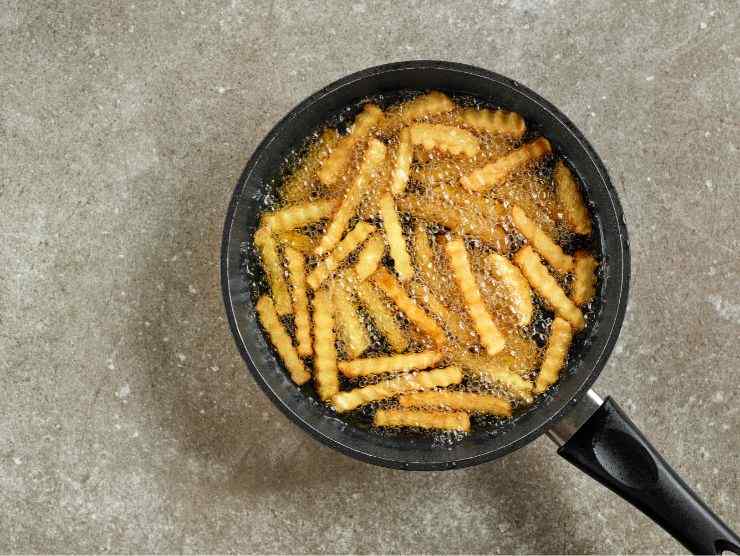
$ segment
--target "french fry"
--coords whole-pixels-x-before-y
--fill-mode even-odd
[[[483,378],[499,384],[515,396],[529,403],[532,399],[533,384],[516,373],[511,370],[499,360],[493,358],[482,356],[477,356],[467,353],[458,353],[452,359],[455,364],[467,369],[478,374]]]
[[[438,150],[455,155],[462,154],[469,157],[477,155],[480,150],[480,146],[478,140],[473,134],[466,130],[457,127],[438,124],[414,124],[408,128],[410,132],[410,137],[412,145],[420,145],[429,151]]]
[[[350,161],[355,146],[369,135],[373,127],[377,126],[383,117],[383,111],[372,103],[364,106],[362,113],[358,114],[352,127],[348,134],[341,138],[334,149],[324,161],[318,173],[319,180],[325,185],[332,185],[340,178],[345,171]]]
[[[417,282],[411,284],[412,294],[417,301],[421,301],[422,304],[427,307],[432,314],[438,317],[438,319],[448,331],[459,341],[465,344],[469,343],[473,339],[477,338],[477,334],[457,312],[449,310],[440,300],[435,297],[427,287]]]
[[[370,340],[367,329],[358,312],[350,290],[338,281],[332,289],[335,313],[336,327],[337,334],[342,342],[346,353],[351,359],[355,359],[370,347]]]
[[[316,255],[322,255],[330,251],[340,240],[356,210],[368,190],[370,185],[383,162],[386,155],[386,146],[378,140],[371,139],[359,170],[332,219],[316,250]]]
[[[584,251],[577,251],[574,255],[574,280],[571,294],[571,298],[576,305],[581,306],[591,301],[595,295],[597,278],[596,271],[599,265],[598,261],[592,256]]]
[[[487,109],[474,109],[470,108],[463,111],[462,116],[462,121],[469,126],[479,131],[494,134],[504,134],[509,135],[515,139],[520,139],[526,130],[526,125],[524,120],[518,113],[499,110],[492,111]]]
[[[287,263],[290,281],[292,290],[294,321],[296,330],[297,350],[299,356],[304,357],[310,356],[313,353],[311,341],[309,308],[305,280],[305,263],[304,256],[299,252],[287,246],[284,251]]]
[[[339,201],[335,199],[328,199],[309,202],[292,205],[276,211],[265,213],[262,217],[262,226],[270,228],[273,233],[280,233],[302,227],[313,223],[331,216],[334,211],[339,205]]]
[[[308,276],[307,282],[312,289],[316,290],[332,274],[354,249],[364,242],[367,237],[375,231],[375,227],[368,223],[361,221],[337,244],[335,248],[325,259],[320,262]]]
[[[553,321],[544,358],[538,375],[536,379],[534,393],[539,394],[547,390],[549,386],[557,382],[560,372],[564,365],[573,336],[573,331],[568,321],[557,316]]]
[[[574,233],[585,235],[590,235],[592,228],[591,219],[588,211],[577,183],[571,171],[562,161],[558,161],[553,172],[557,198],[566,224]]]
[[[333,298],[329,289],[324,288],[315,292],[313,302],[314,332],[314,379],[318,393],[322,400],[328,400],[339,391],[339,380],[337,368],[337,355],[335,342]]]
[[[366,310],[378,330],[387,340],[393,351],[398,352],[402,352],[406,350],[409,344],[409,338],[405,331],[401,328],[396,319],[381,296],[373,286],[368,281],[355,281],[354,284],[355,291],[359,300]]]
[[[399,404],[403,407],[432,408],[439,408],[449,410],[460,410],[472,413],[483,413],[501,416],[511,416],[512,412],[511,402],[495,395],[461,391],[435,390],[403,394],[399,398]]]
[[[395,303],[398,308],[406,315],[407,319],[419,329],[423,333],[429,336],[437,346],[442,346],[445,342],[445,336],[443,330],[438,326],[434,320],[409,297],[401,285],[391,273],[381,266],[376,272],[371,279],[378,288]]]
[[[346,376],[350,378],[395,372],[403,372],[428,368],[440,361],[443,357],[441,353],[436,351],[425,351],[418,353],[413,353],[380,357],[376,357],[360,359],[355,359],[351,361],[339,362],[338,366],[340,371]]]
[[[315,247],[314,241],[308,236],[291,230],[292,231],[287,231],[277,234],[277,238],[281,244],[282,243],[285,248],[289,247],[305,255],[312,255]]]
[[[386,193],[381,196],[379,203],[379,207],[384,229],[386,239],[389,245],[390,254],[394,261],[394,266],[401,282],[409,281],[413,276],[414,271],[411,265],[411,260],[408,252],[399,217],[391,193]]]
[[[379,409],[374,415],[373,425],[377,427],[410,427],[428,429],[448,430],[465,432],[469,432],[470,428],[470,420],[468,414],[463,412],[448,412],[400,409]]]
[[[519,269],[509,261],[509,259],[496,253],[492,253],[486,257],[484,262],[487,267],[493,274],[505,287],[509,293],[513,310],[517,317],[519,326],[527,326],[531,321],[533,315],[534,307],[532,296],[532,292],[528,282]]]
[[[255,232],[253,240],[256,247],[259,249],[263,267],[265,269],[276,309],[279,316],[283,316],[292,313],[292,304],[290,295],[285,278],[285,272],[278,251],[277,243],[269,228],[262,226]]]
[[[341,137],[336,129],[325,129],[318,140],[311,145],[300,165],[290,175],[280,189],[280,197],[282,202],[288,205],[308,201],[314,185],[317,171],[330,153],[336,146]]]
[[[459,367],[451,366],[427,371],[421,371],[404,374],[367,386],[337,393],[332,398],[334,407],[337,412],[349,411],[368,403],[389,398],[402,393],[448,386],[452,384],[459,384],[464,377]]]
[[[291,339],[281,323],[272,300],[269,296],[263,295],[259,299],[256,305],[257,312],[263,327],[267,332],[273,345],[274,345],[294,382],[300,385],[308,381],[312,377],[306,369],[293,346]]]
[[[543,157],[551,152],[551,145],[547,139],[540,137],[531,142],[524,145],[501,158],[480,168],[461,178],[460,183],[467,190],[473,192],[484,192],[489,190],[493,187],[504,183],[510,174],[522,167]]]
[[[405,123],[409,123],[424,118],[453,110],[456,106],[447,96],[440,92],[434,91],[427,94],[419,96],[401,106],[401,120]]]
[[[457,210],[451,211],[446,207],[431,203],[426,196],[415,194],[409,194],[395,200],[399,211],[407,212],[420,219],[439,224],[459,234],[477,238],[484,242],[493,246],[498,252],[506,252],[507,244],[504,230],[500,226],[486,222]]]
[[[534,221],[530,219],[520,207],[514,205],[512,208],[512,220],[517,229],[527,240],[532,246],[554,269],[562,273],[567,273],[573,271],[573,258],[563,252],[562,248],[540,229]]]
[[[380,235],[373,235],[367,241],[362,249],[359,253],[354,268],[355,273],[358,280],[362,281],[366,279],[376,271],[385,252],[385,243],[383,239]]]
[[[530,284],[545,302],[560,316],[568,320],[575,330],[582,330],[585,326],[585,320],[581,311],[567,296],[563,290],[541,261],[539,255],[527,244],[514,255],[514,262],[520,269]]]
[[[458,238],[448,240],[446,247],[450,266],[456,281],[465,301],[465,306],[472,320],[481,342],[489,355],[494,355],[503,349],[505,345],[505,339],[493,321],[483,301],[474,276],[471,270],[466,249],[463,240]]]
[[[400,131],[398,141],[398,146],[396,152],[396,157],[391,177],[390,188],[393,195],[397,196],[403,194],[406,188],[409,178],[411,164],[413,156],[413,149],[410,131],[407,127]]]

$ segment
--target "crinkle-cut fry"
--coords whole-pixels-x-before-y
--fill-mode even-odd
[[[393,195],[397,196],[403,194],[407,186],[410,174],[410,169],[413,156],[413,147],[409,128],[403,128],[400,132],[398,138],[398,146],[396,152],[396,156],[391,176],[390,189]]]
[[[285,277],[285,270],[281,261],[276,240],[269,228],[262,226],[255,232],[253,241],[255,245],[259,250],[263,267],[266,272],[272,295],[278,315],[283,316],[292,313],[292,303]]]
[[[493,223],[486,223],[478,218],[471,218],[469,214],[465,214],[461,211],[449,210],[449,208],[432,202],[425,195],[409,194],[397,199],[396,203],[399,210],[410,213],[414,216],[423,220],[441,225],[456,233],[477,238],[486,243],[492,245],[498,252],[505,252],[507,248],[506,235],[502,227]]]
[[[547,139],[540,137],[531,142],[527,143],[495,161],[475,170],[460,180],[461,185],[470,192],[484,192],[489,190],[493,187],[505,183],[509,175],[525,165],[530,163],[548,154],[552,151],[550,143]]]
[[[376,271],[385,253],[385,242],[381,236],[376,234],[369,238],[359,253],[354,268],[355,273],[358,280],[362,281],[366,279]]]
[[[495,359],[483,356],[477,356],[467,353],[461,353],[453,356],[453,362],[463,367],[480,375],[486,379],[499,384],[505,388],[515,396],[528,402],[532,402],[532,396],[533,384],[516,373],[511,371],[505,364]]]
[[[595,295],[597,278],[596,271],[599,265],[598,261],[588,253],[584,251],[577,251],[574,255],[574,280],[571,294],[571,298],[575,304],[579,306],[587,303],[591,301]]]
[[[290,282],[292,290],[294,321],[295,325],[295,335],[298,343],[297,348],[298,354],[302,357],[310,356],[313,352],[311,339],[309,307],[305,279],[305,260],[303,254],[287,246],[284,250],[288,268]]]
[[[381,196],[379,203],[380,214],[382,219],[385,236],[389,246],[390,255],[394,262],[394,267],[402,283],[412,279],[414,272],[398,214],[392,194],[388,192]]]
[[[314,188],[317,171],[330,153],[336,146],[341,136],[336,129],[327,128],[322,133],[319,139],[311,144],[305,156],[298,167],[293,171],[280,188],[280,196],[282,203],[291,204],[307,201]]]
[[[366,104],[362,112],[358,114],[349,133],[340,139],[334,149],[324,161],[318,173],[319,180],[325,185],[332,185],[340,178],[345,171],[350,161],[355,146],[369,135],[372,129],[379,124],[383,116],[382,110],[373,104]]]
[[[311,377],[297,353],[287,332],[281,324],[272,299],[268,295],[263,295],[259,299],[256,305],[257,312],[263,327],[267,332],[273,345],[278,352],[290,375],[292,380],[299,385],[308,381]]]
[[[401,327],[393,314],[379,292],[367,281],[356,281],[354,284],[355,291],[359,300],[366,310],[378,331],[385,337],[392,350],[396,352],[402,352],[407,349],[410,341],[408,335]]]
[[[529,284],[518,268],[507,258],[496,253],[491,253],[484,261],[486,265],[497,279],[502,282],[509,293],[513,311],[517,316],[519,326],[527,326],[531,321],[534,310],[534,306],[532,298],[532,292]]]
[[[463,412],[450,412],[407,409],[379,409],[374,415],[373,425],[377,427],[408,427],[466,432],[470,432],[470,419],[468,414]]]
[[[437,346],[442,346],[445,342],[445,337],[444,332],[430,316],[411,299],[396,278],[381,266],[372,277],[373,282],[386,296],[390,298],[405,315],[409,321],[413,324],[423,333],[429,336]]]
[[[462,154],[469,157],[477,155],[480,150],[480,145],[478,140],[471,132],[457,127],[438,124],[414,124],[408,128],[410,132],[410,137],[412,145],[420,145],[428,151],[438,150],[455,155]]]
[[[332,219],[316,250],[316,255],[322,255],[330,251],[339,242],[351,219],[354,215],[375,176],[379,172],[386,155],[386,148],[384,144],[372,138],[369,143],[359,170]]]
[[[463,378],[461,368],[454,366],[425,371],[421,371],[408,373],[367,386],[337,393],[333,397],[333,404],[337,412],[349,411],[368,403],[389,398],[402,393],[448,386],[454,384],[459,384]]]
[[[352,359],[356,359],[370,347],[370,340],[367,328],[358,312],[350,290],[338,280],[336,284],[332,287],[335,312],[335,322],[336,332],[343,344],[345,353]]]
[[[527,244],[516,253],[513,260],[533,288],[555,313],[561,316],[570,322],[574,329],[579,330],[585,328],[585,320],[581,311],[566,294],[541,261],[540,256]]]
[[[429,288],[417,282],[411,284],[412,294],[414,298],[428,308],[431,313],[436,316],[450,334],[460,342],[467,344],[473,339],[477,338],[477,334],[459,314],[449,309],[438,299],[434,295]]]
[[[567,273],[573,271],[573,258],[569,255],[565,254],[561,247],[554,241],[531,219],[526,214],[519,206],[515,205],[512,208],[512,220],[517,229],[527,240],[538,253],[557,271],[563,273]]]
[[[591,218],[578,185],[571,171],[562,161],[558,161],[555,166],[553,177],[554,179],[557,198],[566,224],[570,230],[578,234],[585,235],[590,235],[592,228]]]
[[[432,408],[439,408],[449,410],[460,410],[472,413],[480,413],[493,414],[499,416],[511,416],[512,412],[511,402],[496,395],[462,391],[434,390],[404,394],[399,397],[399,404],[403,407]]]
[[[437,351],[424,351],[417,353],[411,353],[388,356],[359,359],[348,361],[338,362],[339,370],[346,376],[350,378],[396,372],[404,372],[431,367],[442,359],[443,355]]]
[[[467,125],[479,131],[494,134],[504,134],[516,139],[520,139],[526,130],[526,125],[524,120],[518,113],[501,110],[476,109],[470,108],[462,111],[462,121]]]
[[[409,123],[420,119],[450,111],[454,109],[455,105],[453,101],[443,93],[437,91],[433,91],[427,94],[419,96],[401,106],[401,120],[405,123]]]
[[[463,296],[466,308],[472,320],[481,342],[489,355],[494,355],[503,349],[505,345],[505,339],[494,322],[483,301],[476,281],[470,266],[468,255],[463,240],[457,238],[448,240],[446,247],[450,266],[457,284]]]
[[[339,266],[349,255],[355,249],[364,242],[367,237],[375,231],[375,227],[369,223],[361,221],[337,244],[335,248],[325,259],[320,262],[308,276],[307,282],[312,289],[316,290]]]
[[[340,201],[337,199],[327,199],[307,202],[289,206],[273,212],[265,213],[262,217],[262,226],[270,228],[273,233],[281,233],[308,225],[331,216],[334,211],[339,205]]]
[[[315,292],[313,302],[314,332],[314,379],[317,391],[322,400],[328,400],[339,391],[339,379],[337,367],[337,355],[335,343],[335,332],[333,299],[330,290],[323,288]]]
[[[278,240],[283,244],[285,248],[291,248],[305,255],[312,255],[315,247],[314,241],[308,235],[293,231],[288,231],[277,234]]]
[[[537,394],[544,392],[548,387],[557,382],[561,371],[565,363],[573,335],[573,331],[568,321],[557,316],[552,323],[547,345],[540,371],[536,379],[534,392]]]

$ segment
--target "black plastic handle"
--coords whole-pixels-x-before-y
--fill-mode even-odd
[[[673,470],[611,398],[607,398],[603,404],[557,451],[561,456],[635,506],[656,522],[694,554],[719,554],[726,551],[740,554],[740,538],[712,512]]]

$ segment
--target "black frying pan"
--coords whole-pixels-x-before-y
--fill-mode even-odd
[[[374,464],[409,470],[436,470],[458,468],[482,463],[502,456],[547,432],[560,445],[559,454],[646,513],[691,551],[698,553],[740,552],[740,539],[714,515],[673,471],[611,399],[602,400],[589,389],[604,366],[617,339],[626,309],[630,271],[629,244],[621,206],[603,163],[578,129],[554,106],[519,83],[480,68],[446,62],[418,61],[385,65],[358,72],[329,85],[297,106],[273,128],[251,157],[235,189],[226,217],[221,256],[222,287],[229,323],[239,349],[255,379],[275,403],[293,421],[323,443],[353,457]],[[513,420],[478,427],[463,440],[450,446],[442,446],[430,436],[416,434],[378,435],[362,422],[345,422],[318,400],[311,385],[296,386],[289,378],[265,337],[255,316],[253,283],[260,273],[251,242],[260,212],[286,159],[304,144],[309,135],[368,97],[378,100],[397,97],[401,91],[434,89],[456,96],[471,96],[485,103],[519,112],[536,132],[548,138],[559,155],[564,156],[584,186],[595,220],[595,247],[603,260],[597,304],[588,326],[572,347],[566,372],[553,390]]]

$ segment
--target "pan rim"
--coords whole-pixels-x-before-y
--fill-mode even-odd
[[[437,470],[468,467],[498,458],[536,439],[561,418],[582,398],[598,377],[614,347],[623,323],[628,299],[630,272],[629,242],[622,207],[605,165],[592,146],[572,121],[550,102],[516,81],[491,71],[474,66],[438,60],[417,60],[378,65],[347,75],[312,94],[288,112],[270,131],[255,149],[241,174],[230,200],[226,214],[220,256],[221,283],[224,302],[230,329],[241,355],[255,380],[279,409],[290,419],[322,443],[352,457],[373,464],[397,469],[420,470]],[[387,73],[420,69],[433,69],[456,72],[482,78],[513,90],[558,121],[572,136],[586,155],[605,187],[617,223],[620,253],[620,267],[615,272],[618,282],[617,310],[608,323],[609,327],[602,332],[607,338],[585,378],[570,397],[534,410],[537,411],[550,410],[550,414],[538,424],[522,435],[514,435],[511,441],[467,458],[455,460],[413,461],[383,457],[343,443],[319,431],[277,393],[265,379],[250,354],[236,318],[235,304],[229,284],[229,255],[235,216],[243,189],[261,157],[276,139],[284,126],[326,96],[356,82]]]

